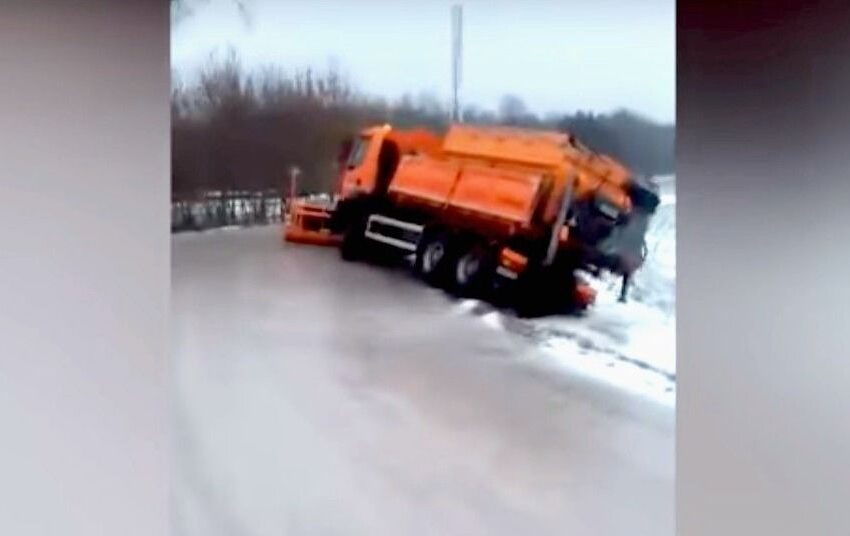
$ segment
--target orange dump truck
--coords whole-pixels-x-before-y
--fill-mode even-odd
[[[328,214],[328,231],[339,238],[341,255],[348,260],[391,254],[413,258],[414,272],[429,283],[459,295],[481,297],[512,306],[523,314],[542,314],[589,305],[594,295],[576,274],[580,270],[596,274],[604,269],[627,277],[643,262],[646,226],[659,201],[653,184],[636,179],[628,169],[609,157],[592,152],[572,136],[560,132],[484,126],[452,125],[443,137],[424,130],[397,130],[385,125],[366,129],[346,147],[335,206]]]

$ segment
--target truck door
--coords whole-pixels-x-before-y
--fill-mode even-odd
[[[349,197],[358,193],[371,190],[374,179],[374,166],[369,166],[368,157],[371,146],[371,136],[363,135],[356,138],[355,139],[344,167],[340,194],[344,197]]]

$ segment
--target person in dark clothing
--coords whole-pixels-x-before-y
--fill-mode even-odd
[[[631,273],[623,274],[621,285],[620,294],[618,300],[621,303],[625,303],[626,301],[628,289],[631,281]]]

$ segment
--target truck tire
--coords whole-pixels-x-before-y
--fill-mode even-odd
[[[460,250],[455,257],[450,272],[450,291],[457,296],[470,298],[483,296],[491,283],[495,264],[487,249],[476,242]]]
[[[449,269],[453,266],[450,240],[446,233],[438,232],[431,232],[423,234],[417,249],[414,264],[414,272],[428,284],[435,287],[445,288],[448,278]]]
[[[365,219],[357,218],[348,225],[343,232],[342,239],[339,249],[341,258],[347,261],[355,261],[359,260],[363,257],[365,245]]]

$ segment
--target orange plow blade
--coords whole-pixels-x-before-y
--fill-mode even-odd
[[[328,246],[337,246],[340,242],[342,237],[331,233],[328,226],[332,212],[331,206],[326,203],[310,201],[303,199],[296,199],[291,203],[287,220],[284,226],[284,240],[289,242]]]

